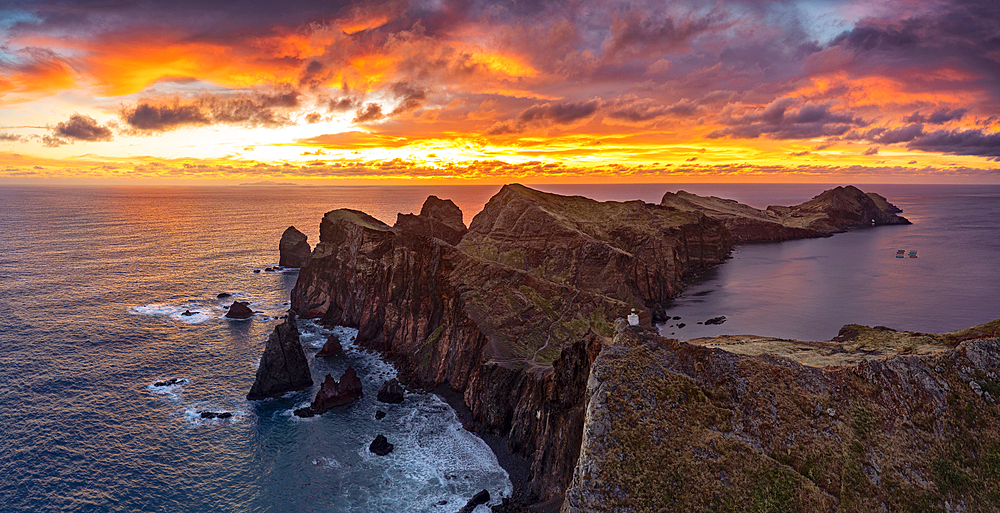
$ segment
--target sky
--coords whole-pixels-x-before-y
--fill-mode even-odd
[[[729,182],[1000,183],[1000,0],[779,1],[429,0],[342,1],[270,0],[46,0],[9,2],[0,0],[0,183],[492,183]]]

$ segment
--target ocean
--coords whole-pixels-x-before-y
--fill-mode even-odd
[[[13,186],[0,189],[0,476],[0,511],[192,511],[451,512],[484,487],[496,501],[512,492],[510,480],[486,445],[462,428],[451,408],[436,395],[409,393],[401,406],[376,403],[375,392],[396,370],[350,342],[343,358],[311,360],[331,331],[306,321],[300,324],[316,384],[311,390],[261,402],[245,402],[265,340],[286,309],[296,272],[253,272],[278,263],[277,244],[283,230],[293,224],[316,243],[322,214],[336,208],[355,208],[392,224],[397,212],[416,213],[429,193],[456,201],[469,222],[500,186],[270,187],[91,187]],[[841,325],[853,322],[930,332],[962,328],[999,318],[1000,186],[864,185],[861,189],[882,193],[915,224],[857,230],[823,239],[740,246],[725,264],[700,276],[669,310],[683,319],[662,326],[663,334],[682,339],[730,332],[821,340],[834,336]],[[641,199],[657,203],[664,192],[680,190],[733,198],[757,206],[801,203],[829,187],[820,185],[538,185],[538,189],[605,200]],[[290,411],[309,402],[327,372],[338,378],[348,364],[357,369],[366,390],[361,402],[311,419],[294,418]],[[246,300],[263,313],[248,321],[230,321],[221,316],[232,299]],[[376,434],[384,434],[396,447],[388,457],[373,456],[366,448]],[[231,419],[203,420],[199,411],[233,411]],[[918,250],[918,258],[895,259],[897,249]],[[705,326],[697,322],[725,314],[724,324]],[[155,386],[156,381],[182,379],[176,386]],[[377,408],[388,413],[382,421],[373,419]],[[351,329],[336,328],[349,341]]]

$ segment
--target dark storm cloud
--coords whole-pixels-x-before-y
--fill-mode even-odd
[[[357,110],[356,115],[353,121],[356,123],[365,123],[377,121],[385,118],[380,105],[375,103],[368,103],[362,108]]]
[[[389,116],[393,116],[404,113],[413,111],[422,107],[427,97],[427,92],[423,89],[410,82],[398,82],[391,85],[389,89],[393,95],[400,103],[390,112]]]
[[[902,121],[909,123],[917,123],[940,124],[955,120],[960,120],[967,113],[967,109],[957,109],[950,111],[942,110],[936,111],[926,117],[918,111],[909,116],[905,117]]]
[[[711,132],[707,137],[718,138],[726,136],[742,138],[756,138],[763,135],[775,139],[805,139],[826,136],[838,136],[844,134],[853,128],[866,125],[865,121],[849,112],[831,112],[829,103],[818,104],[806,103],[797,108],[793,108],[799,101],[791,98],[783,98],[774,101],[763,109],[753,109],[746,113],[734,114],[737,109],[733,106],[727,106],[720,116],[720,122],[731,127]]]
[[[609,103],[604,107],[609,118],[635,122],[641,122],[659,118],[670,115],[680,117],[690,116],[699,112],[701,108],[697,102],[685,98],[670,105],[664,105],[653,99],[647,98],[640,99],[633,96],[617,98]]]
[[[922,134],[924,128],[922,124],[913,124],[899,128],[886,130],[873,137],[872,140],[882,144],[892,144],[911,141]]]
[[[200,107],[192,104],[182,105],[178,103],[171,105],[157,105],[141,102],[135,106],[123,108],[121,114],[122,118],[128,126],[142,131],[163,132],[184,126],[209,124],[210,120]]]
[[[278,127],[293,124],[288,116],[280,111],[286,109],[293,109],[299,106],[298,98],[300,93],[293,91],[279,93],[252,95],[242,95],[231,98],[212,96],[201,99],[199,103],[209,112],[213,123],[235,124],[252,127],[260,126],[269,127]]]
[[[52,130],[55,137],[84,141],[107,141],[113,138],[112,131],[108,127],[98,124],[96,120],[89,116],[77,114],[73,114],[67,121],[58,123]]]
[[[976,129],[974,130],[942,130],[926,133],[912,140],[907,146],[908,148],[932,152],[939,152],[957,155],[972,155],[990,157],[992,161],[1000,159],[1000,133],[992,132],[986,132]]]
[[[906,8],[914,13],[901,19],[889,17],[882,19],[862,19],[850,30],[843,33],[831,42],[830,47],[845,49],[855,56],[850,68],[858,75],[889,75],[919,72],[909,80],[914,87],[932,87],[935,81],[950,89],[980,89],[1000,100],[1000,89],[990,85],[1000,81],[1000,62],[995,57],[1000,48],[1000,35],[997,31],[997,21],[1000,17],[1000,3],[995,0],[952,0],[940,3],[912,4],[923,9]],[[961,75],[949,73],[938,74],[942,70],[957,70]]]
[[[595,99],[585,101],[571,102],[556,102],[533,106],[526,109],[517,117],[518,122],[526,124],[534,123],[545,124],[564,124],[571,123],[594,114],[600,106],[600,100]]]
[[[23,140],[22,136],[17,135],[4,132],[0,132],[0,141],[14,142]]]
[[[668,16],[661,17],[639,8],[633,8],[624,13],[615,12],[610,27],[610,34],[601,46],[606,58],[623,57],[627,58],[662,52],[684,46],[695,36],[711,27],[714,20],[707,16],[701,17],[693,16],[689,18],[676,20]]]
[[[146,132],[163,132],[186,126],[214,124],[227,124],[251,127],[278,127],[293,124],[286,111],[300,107],[300,93],[296,90],[287,89],[275,91],[231,96],[207,95],[186,102],[176,99],[169,103],[161,103],[151,100],[143,100],[132,106],[124,106],[121,111],[121,117],[129,128]]]

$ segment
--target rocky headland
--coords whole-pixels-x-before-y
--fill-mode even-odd
[[[981,326],[949,333],[923,334],[848,324],[833,341],[809,342],[746,336],[697,339],[684,343],[661,337],[651,329],[617,323],[614,337],[594,360],[587,388],[587,415],[579,460],[562,509],[563,513],[627,511],[995,511],[1000,505],[1000,439],[997,395],[1000,391],[1000,342],[995,337],[1000,319]]]
[[[659,206],[642,202],[604,202],[544,193],[516,184],[502,187],[466,229],[460,210],[452,202],[430,197],[419,215],[400,215],[392,227],[362,212],[344,209],[327,212],[320,225],[320,240],[300,272],[291,296],[293,311],[329,326],[340,325],[358,328],[357,344],[377,350],[397,366],[401,382],[428,389],[444,384],[461,395],[479,432],[506,440],[507,449],[524,461],[527,477],[514,498],[521,503],[558,510],[578,467],[588,414],[588,382],[593,380],[592,366],[608,347],[618,347],[614,321],[636,308],[642,328],[666,317],[664,304],[683,290],[686,281],[694,274],[725,261],[735,243],[821,236],[856,227],[907,223],[883,197],[880,201],[854,187],[839,187],[801,205],[760,210],[726,200],[684,194],[666,195]],[[773,371],[775,384],[761,382],[765,386],[785,386],[779,364]],[[698,350],[726,352],[734,362],[753,357],[706,347]],[[755,357],[782,361],[782,357]]]

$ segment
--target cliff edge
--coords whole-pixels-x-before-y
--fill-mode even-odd
[[[566,513],[621,511],[965,511],[997,509],[1000,501],[995,491],[1000,483],[1000,411],[996,403],[1000,389],[1000,343],[995,337],[999,320],[955,333],[924,334],[848,325],[834,341],[811,342],[744,337],[707,338],[683,343],[658,336],[653,330],[617,323],[614,338],[595,359],[587,388],[587,414],[579,460],[562,511]]]

